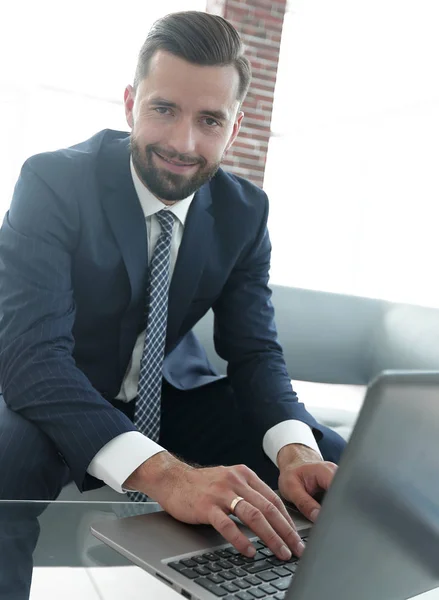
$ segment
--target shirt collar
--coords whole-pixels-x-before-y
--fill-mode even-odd
[[[190,205],[195,194],[193,194],[182,200],[177,202],[173,205],[168,207],[155,197],[152,193],[143,183],[137,174],[132,161],[132,157],[130,157],[130,168],[134,184],[145,218],[149,217],[163,209],[170,211],[177,217],[184,227],[186,218]]]

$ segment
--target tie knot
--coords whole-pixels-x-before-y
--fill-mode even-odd
[[[172,212],[167,210],[160,210],[156,215],[159,221],[162,231],[170,236],[172,233],[174,221],[174,216]]]

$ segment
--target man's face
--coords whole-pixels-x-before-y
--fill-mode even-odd
[[[237,70],[232,66],[203,66],[195,65],[164,51],[157,51],[151,60],[148,75],[139,85],[135,93],[132,87],[128,86],[125,91],[125,112],[131,131],[132,160],[138,176],[156,197],[168,203],[174,202],[185,198],[197,190],[216,173],[223,157],[238,133],[243,115],[239,110],[238,92],[239,78]]]

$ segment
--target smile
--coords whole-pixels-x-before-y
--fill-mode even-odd
[[[167,163],[172,166],[182,170],[188,169],[193,167],[197,165],[199,163],[189,163],[191,164],[173,161],[164,157],[155,151],[154,150],[154,154]]]

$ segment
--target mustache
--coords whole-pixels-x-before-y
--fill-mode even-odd
[[[153,151],[159,154],[164,158],[170,160],[175,160],[182,163],[191,165],[196,164],[205,165],[207,161],[203,158],[199,156],[192,156],[175,152],[171,152],[160,147],[156,145],[146,145],[146,153],[150,155]]]

